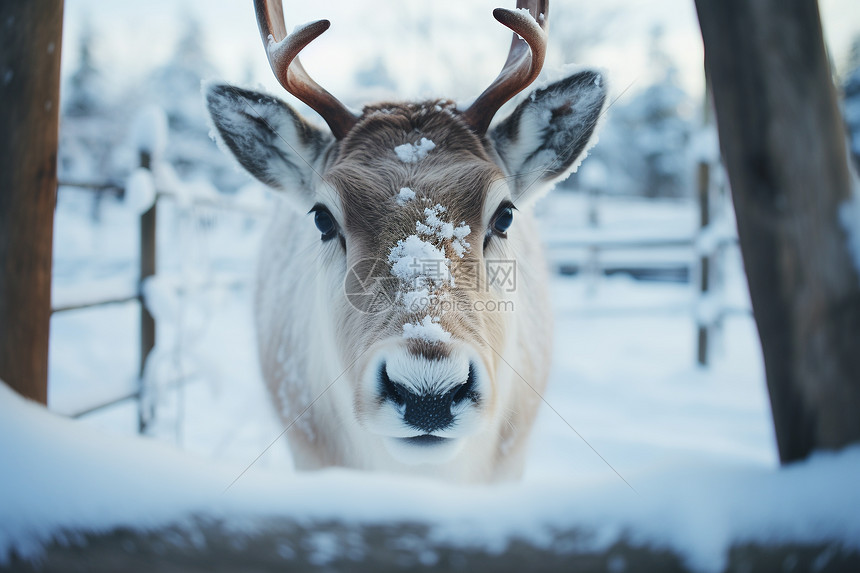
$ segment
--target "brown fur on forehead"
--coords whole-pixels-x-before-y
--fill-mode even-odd
[[[503,176],[502,172],[490,159],[481,141],[466,125],[448,102],[440,100],[417,104],[382,104],[366,108],[362,119],[341,144],[336,162],[325,176],[340,193],[347,228],[355,231],[395,236],[413,232],[417,214],[425,207],[441,203],[448,210],[449,220],[478,224],[486,193],[491,182]],[[425,137],[437,145],[426,157],[416,163],[404,163],[397,156],[393,148],[406,143],[417,143]],[[404,186],[416,192],[416,199],[403,206],[397,204],[394,198]]]
[[[490,161],[480,139],[462,118],[455,108],[454,103],[448,100],[432,100],[427,102],[413,103],[382,103],[364,107],[362,118],[342,142],[340,147],[339,160],[347,159],[372,162],[380,159],[376,150],[380,147],[388,151],[388,157],[394,157],[393,148],[404,143],[416,143],[423,137],[433,140],[437,146],[454,153],[465,153],[472,154],[479,159]]]

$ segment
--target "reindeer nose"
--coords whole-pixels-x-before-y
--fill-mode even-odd
[[[389,400],[403,408],[403,418],[405,423],[416,430],[428,434],[450,427],[455,419],[452,410],[455,406],[468,400],[477,401],[477,395],[475,389],[475,367],[470,363],[468,377],[459,384],[444,391],[425,390],[420,391],[390,378],[384,362],[379,373],[381,396],[383,400]],[[427,387],[431,389],[434,385],[431,382]]]

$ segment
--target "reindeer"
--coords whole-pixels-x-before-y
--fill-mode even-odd
[[[517,0],[517,10],[495,9],[493,17],[515,33],[500,76],[465,110],[446,100],[368,105],[356,115],[306,74],[297,54],[330,26],[327,20],[312,22],[287,35],[281,3],[255,0],[256,16],[271,67],[282,86],[321,115],[329,129],[316,128],[280,99],[224,84],[208,85],[204,96],[219,139],[249,173],[284,197],[262,242],[255,300],[255,319],[261,369],[272,398],[283,419],[296,469],[308,470],[332,466],[423,474],[464,483],[517,479],[523,471],[525,448],[547,382],[552,342],[546,271],[531,209],[536,199],[575,169],[588,148],[606,102],[606,85],[599,71],[584,70],[535,91],[491,129],[491,122],[502,105],[537,79],[545,57],[549,0]]]

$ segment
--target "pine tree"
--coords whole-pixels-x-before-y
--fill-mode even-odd
[[[58,170],[60,180],[95,181],[108,181],[114,179],[111,169],[111,156],[118,143],[121,130],[117,129],[117,118],[107,92],[107,86],[95,56],[97,33],[90,21],[85,19],[77,44],[77,66],[67,80],[61,92],[61,124],[58,154]]]
[[[104,88],[103,79],[95,63],[93,53],[95,35],[90,22],[86,20],[80,36],[78,47],[78,66],[69,78],[63,95],[64,103],[63,114],[69,117],[91,116],[98,112],[104,102]]]
[[[628,144],[632,144],[632,150],[637,156],[630,165],[638,165],[641,172],[632,178],[639,186],[638,193],[651,197],[665,196],[676,197],[688,194],[689,181],[687,149],[691,133],[691,121],[683,114],[690,105],[689,98],[679,84],[677,67],[663,46],[661,29],[657,28],[653,31],[650,55],[650,68],[655,76],[655,81],[624,107],[619,119],[622,127],[628,134]]]

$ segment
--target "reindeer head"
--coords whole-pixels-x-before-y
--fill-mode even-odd
[[[508,57],[500,76],[465,111],[446,100],[372,105],[357,116],[309,77],[296,56],[302,48],[328,28],[328,21],[313,22],[287,36],[280,4],[256,0],[257,17],[272,68],[283,87],[321,114],[330,130],[315,128],[279,99],[226,85],[212,85],[205,91],[209,110],[221,139],[249,173],[287,198],[319,230],[319,285],[328,285],[329,316],[315,319],[328,321],[340,359],[350,378],[354,416],[362,427],[381,438],[396,459],[408,462],[440,461],[454,456],[467,438],[487,429],[500,415],[500,405],[509,391],[499,376],[502,354],[529,342],[516,339],[519,323],[536,319],[526,313],[530,296],[528,283],[512,292],[494,279],[531,264],[536,242],[526,211],[542,192],[573,169],[586,150],[606,101],[606,88],[599,72],[582,71],[534,92],[491,130],[489,124],[500,107],[537,78],[545,56],[548,1],[518,2],[518,10],[495,9],[495,18],[515,32]],[[518,226],[518,209],[526,215]]]

